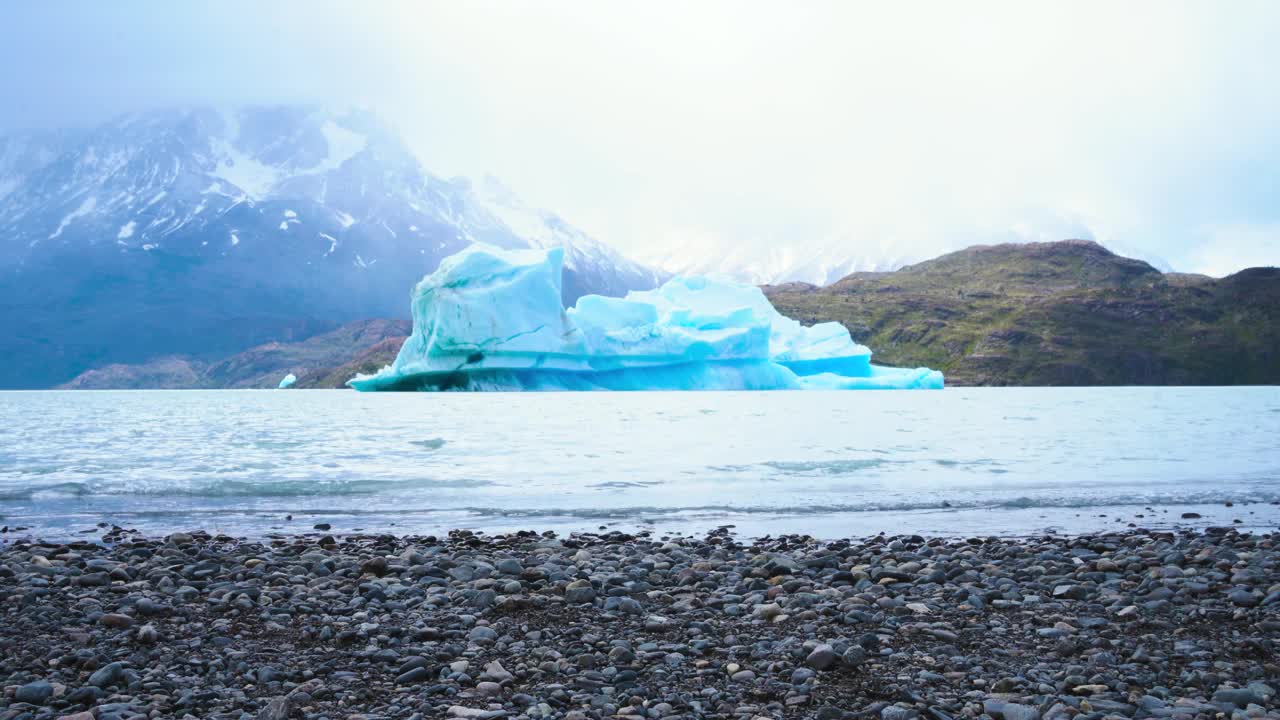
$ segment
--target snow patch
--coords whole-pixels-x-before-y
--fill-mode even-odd
[[[547,248],[565,244],[548,222],[549,218],[547,214],[527,207],[520,203],[511,190],[492,177],[485,177],[476,198],[483,209],[488,212],[517,236],[529,243],[531,247]]]
[[[297,213],[290,209],[286,209],[283,213],[284,218],[297,218]]]
[[[564,247],[565,251],[565,266],[575,269],[612,266],[620,271],[640,275],[648,275],[647,271],[609,248],[598,240],[566,222],[556,214],[525,205],[512,190],[495,178],[486,175],[475,190],[469,193],[476,209],[472,218],[473,222],[504,227],[532,248]]]
[[[350,159],[361,152],[366,148],[368,141],[367,137],[363,135],[342,127],[330,120],[324,123],[321,130],[328,147],[328,156],[308,172],[313,173],[322,173],[338,169]]]
[[[239,189],[251,199],[258,200],[270,194],[275,186],[284,180],[295,177],[323,174],[339,168],[350,159],[366,148],[368,140],[365,136],[340,126],[330,120],[320,126],[327,145],[327,154],[319,163],[310,168],[286,172],[280,168],[267,165],[239,150],[235,144],[239,131],[238,121],[232,112],[223,115],[228,129],[226,137],[213,140],[211,150],[218,160],[214,175]]]
[[[342,225],[344,229],[349,228],[357,222],[350,214],[339,210],[334,210],[335,214],[338,220]]]
[[[63,217],[55,231],[50,235],[48,239],[53,240],[60,236],[69,224],[78,218],[87,215],[93,211],[97,203],[96,198],[92,197],[87,197],[77,208],[67,215]]]
[[[217,178],[231,184],[249,197],[256,200],[268,194],[281,178],[281,173],[279,169],[264,164],[237,149],[234,144],[239,134],[239,123],[234,112],[223,112],[223,119],[227,126],[227,133],[225,137],[211,139],[212,156],[218,160],[212,175]]]
[[[234,110],[224,109],[220,112],[226,128],[225,136],[211,139],[210,147],[212,155],[217,160],[213,176],[230,184],[252,199],[258,199],[269,193],[279,179],[279,170],[261,163],[237,149],[235,145],[240,133],[239,119]]]
[[[117,235],[117,239],[126,239],[133,236],[136,226],[136,221],[131,220],[121,227]]]
[[[287,231],[289,227],[288,221],[283,221],[279,224],[278,229],[282,231]]]
[[[319,233],[319,237],[326,239],[330,241],[330,247],[324,254],[324,256],[328,256],[335,251],[338,245],[338,240],[334,237],[325,233]]]
[[[259,199],[269,194],[279,179],[280,173],[278,169],[265,165],[246,155],[228,147],[225,156],[214,171],[217,176],[238,188],[251,199]]]
[[[240,243],[240,239],[236,233],[232,232],[230,235],[231,246],[235,246]],[[202,243],[203,245],[208,243]]]
[[[821,286],[835,282],[854,272],[865,271],[881,272],[895,270],[920,258],[896,255],[892,246],[882,243],[878,251],[863,257],[852,256],[838,240],[831,244],[787,245],[775,244],[766,249],[745,248],[735,240],[710,237],[676,237],[663,244],[641,251],[639,260],[672,274],[692,275],[723,274],[743,282],[759,285],[799,281]]]

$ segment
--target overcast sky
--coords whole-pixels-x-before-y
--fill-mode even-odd
[[[232,2],[6,2],[0,23],[0,128],[89,124],[123,111],[170,104],[309,101],[370,107],[400,129],[431,171],[445,176],[493,173],[521,194],[639,258],[682,247],[762,248],[780,244],[847,248],[850,254],[922,257],[976,242],[1084,237],[1184,270],[1224,274],[1248,265],[1280,263],[1280,2],[1140,2],[708,2]]]

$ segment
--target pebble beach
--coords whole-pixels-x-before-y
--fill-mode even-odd
[[[528,531],[494,536],[459,530],[444,536],[293,534],[249,540],[197,532],[151,537],[114,527],[72,543],[6,536],[0,547],[0,720],[169,718],[250,719],[514,718],[576,720],[662,718],[882,720],[1280,717],[1280,534],[1207,528],[1024,538],[878,536],[831,541],[801,536],[738,538],[729,527],[696,537],[620,533],[558,535]]]

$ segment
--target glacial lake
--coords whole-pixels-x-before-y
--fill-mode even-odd
[[[18,536],[74,537],[104,521],[150,533],[200,529],[246,536],[312,531],[313,524],[330,523],[332,533],[381,532],[439,534],[451,528],[506,530],[702,532],[726,524],[742,535],[805,533],[826,537],[891,533],[1012,535],[1213,525],[1275,530],[1280,511],[1280,387],[1232,388],[951,388],[944,391],[625,393],[364,394],[347,391],[137,391],[0,393],[0,525],[26,528]]]

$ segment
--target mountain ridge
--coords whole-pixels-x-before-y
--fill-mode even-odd
[[[1120,256],[1091,241],[1071,240],[1047,243],[974,246],[891,272],[854,273],[825,288],[798,282],[761,288],[782,313],[808,324],[831,320],[843,323],[858,341],[872,348],[877,363],[907,367],[924,365],[943,369],[950,385],[1227,384],[1280,383],[1280,268],[1251,268],[1221,279],[1160,271],[1145,262]],[[354,374],[374,372],[393,360],[410,327],[405,323],[375,333],[354,327],[307,342],[332,345],[325,356],[337,360],[328,365],[305,360],[306,353],[273,347],[255,348],[223,361],[226,367],[260,367],[253,382],[240,381],[235,387],[273,387],[287,371],[299,375],[295,388],[341,388]],[[121,387],[142,387],[153,378],[170,377],[161,387],[219,387],[203,367],[191,369],[166,356],[132,370],[114,369]],[[346,337],[368,337],[369,343],[350,343]],[[107,387],[108,375],[100,375],[95,387]],[[273,365],[262,364],[263,355],[279,360]]]
[[[373,319],[349,323],[331,331],[318,334],[298,342],[286,343],[275,341],[255,346],[221,359],[206,361],[191,357],[167,355],[136,364],[113,364],[85,371],[57,388],[71,390],[122,389],[235,389],[274,388],[286,374],[295,373],[304,388],[373,349],[394,345],[397,350],[411,330],[411,321],[397,319]]]
[[[887,273],[854,273],[827,287],[768,286],[765,292],[780,311],[805,323],[833,320],[846,325],[857,340],[873,348],[877,362],[903,366],[926,365],[943,371],[950,385],[989,385],[1280,384],[1280,269],[1251,268],[1220,279],[1160,271],[1143,261],[1124,258],[1091,241],[1071,240],[1056,242],[975,246]]]
[[[41,387],[66,381],[86,369],[113,363],[138,363],[166,353],[211,360],[262,342],[298,340],[364,317],[407,317],[409,288],[443,258],[477,241],[508,248],[556,245],[566,248],[565,302],[590,292],[611,295],[654,286],[659,276],[549,212],[526,206],[505,186],[432,176],[395,133],[371,113],[360,111],[332,112],[309,106],[195,107],[129,115],[89,130],[0,136],[0,302],[8,311],[0,322],[0,351],[14,360],[0,371],[0,387]]]

